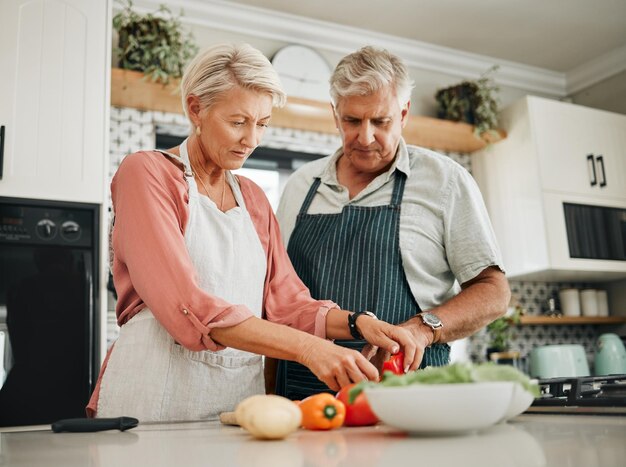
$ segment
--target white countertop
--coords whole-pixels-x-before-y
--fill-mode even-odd
[[[449,437],[410,436],[385,426],[346,428],[323,432],[300,430],[281,441],[256,441],[243,429],[212,422],[142,425],[125,432],[113,431],[94,433],[69,433],[55,434],[50,431],[0,432],[0,466],[22,467],[127,466],[185,466],[300,467],[433,465],[440,466],[454,465],[461,467],[551,466],[586,467],[607,466],[614,467],[624,465],[626,458],[626,416],[524,415],[481,432]]]

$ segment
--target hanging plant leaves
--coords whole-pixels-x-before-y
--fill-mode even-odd
[[[499,101],[498,93],[499,89],[494,80],[492,74],[498,69],[497,65],[487,70],[477,81],[467,80],[453,86],[438,90],[434,97],[438,103],[438,117],[443,119],[466,122],[474,126],[474,134],[478,137],[487,133],[496,133]]]
[[[181,77],[186,64],[198,51],[192,33],[183,29],[180,19],[183,11],[176,17],[165,5],[161,5],[156,14],[148,13],[144,15],[140,15],[133,10],[132,0],[117,2],[123,5],[123,9],[113,17],[113,26],[118,34],[118,47],[114,50],[120,57],[120,68],[141,71],[154,82],[159,81],[166,85],[172,79]]]

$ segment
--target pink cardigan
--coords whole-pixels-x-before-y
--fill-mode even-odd
[[[253,316],[246,306],[229,303],[216,296],[204,292],[198,285],[194,268],[186,248],[184,234],[189,214],[188,203],[188,187],[184,173],[184,167],[179,159],[154,151],[133,153],[125,158],[112,181],[111,187],[115,218],[112,239],[114,254],[112,269],[118,299],[116,311],[119,326],[123,325],[144,308],[149,307],[156,318],[176,341],[188,349],[195,351],[223,349],[209,336],[213,327],[231,327]],[[330,301],[314,300],[295,272],[282,243],[277,221],[262,189],[245,177],[238,176],[243,198],[266,254],[267,268],[264,287],[263,316],[270,321],[290,326],[325,338],[325,318],[329,309],[338,306]],[[108,354],[102,366],[96,387],[87,408],[87,415],[95,416],[101,379],[108,360]]]

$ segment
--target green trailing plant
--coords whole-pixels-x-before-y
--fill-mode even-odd
[[[120,3],[124,8],[113,17],[113,26],[119,35],[118,46],[114,51],[120,58],[120,68],[141,71],[154,82],[158,81],[167,85],[171,79],[180,78],[188,61],[196,54],[198,50],[191,32],[183,29],[180,19],[183,12],[176,16],[162,3],[155,14],[149,13],[142,15],[134,11],[132,0],[128,0]]]
[[[496,135],[499,100],[498,94],[499,88],[493,78],[493,74],[498,68],[497,64],[482,74],[477,80],[467,80],[453,86],[438,90],[435,96],[438,103],[438,117],[449,120],[466,122],[474,126],[474,134],[478,137],[488,134]]]
[[[488,346],[488,348],[494,351],[505,351],[510,350],[510,341],[513,336],[513,332],[514,326],[519,324],[524,311],[521,306],[517,305],[510,314],[500,317],[487,325],[487,330],[490,340]]]

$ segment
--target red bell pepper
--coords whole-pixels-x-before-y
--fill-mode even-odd
[[[391,356],[389,360],[388,360],[383,363],[382,372],[391,371],[393,374],[400,375],[404,374],[404,356],[402,352],[398,352],[397,354]]]
[[[344,423],[345,426],[368,426],[378,423],[378,419],[372,410],[367,400],[365,393],[361,392],[351,404],[349,401],[349,391],[357,384],[351,384],[344,387],[337,393],[336,398],[342,402],[343,402],[346,408],[346,413]]]

